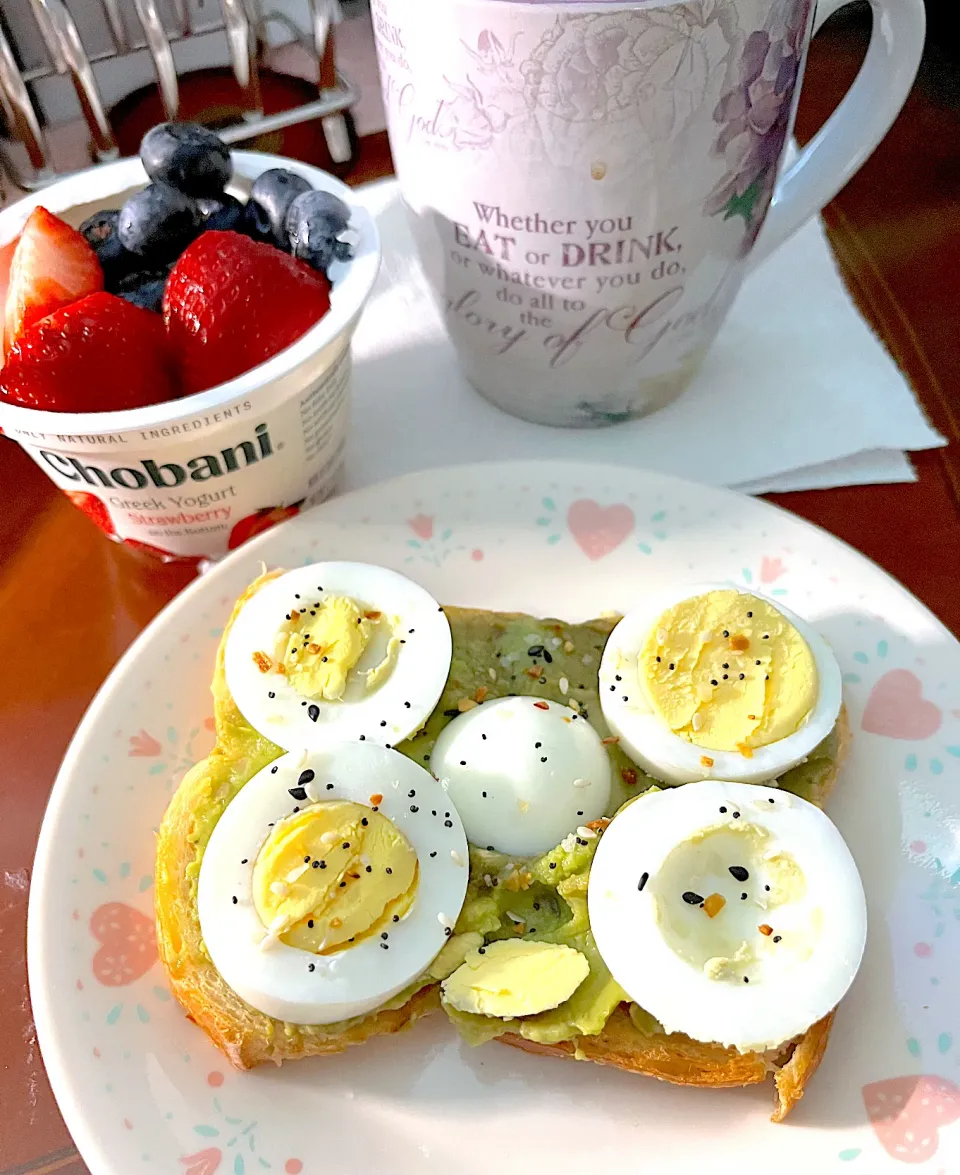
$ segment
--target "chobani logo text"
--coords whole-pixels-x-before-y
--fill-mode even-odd
[[[120,466],[108,469],[93,464],[85,463],[74,457],[40,449],[40,455],[49,468],[58,476],[74,482],[84,481],[89,484],[133,490],[145,488],[149,485],[164,488],[173,488],[189,480],[201,482],[220,477],[257,463],[274,453],[266,422],[256,426],[253,440],[244,440],[233,446],[221,449],[218,453],[196,456],[182,464],[170,462],[160,464],[151,459],[142,460],[138,465]]]

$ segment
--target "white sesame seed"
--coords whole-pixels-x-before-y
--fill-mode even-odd
[[[566,696],[568,694],[569,686],[569,680],[565,677],[561,677],[558,682],[558,686],[562,695]]]
[[[578,789],[592,786],[592,781],[582,778],[574,779],[573,787]]]
[[[438,922],[445,928],[452,930],[454,929],[455,924],[448,916],[441,912],[438,915]]]
[[[582,838],[585,839],[597,838],[597,833],[593,830],[590,829],[585,826],[579,826],[577,829],[577,835]]]
[[[523,917],[519,916],[510,910],[506,911],[506,915],[514,924],[520,923],[524,921]]]
[[[338,838],[338,834],[334,831],[330,830],[321,834],[320,839],[321,844],[326,845],[332,845]]]
[[[276,881],[271,884],[270,889],[273,894],[283,897],[288,896],[289,892],[289,886],[286,882],[280,881]]]
[[[483,879],[484,883],[487,888],[492,888],[492,876],[488,873],[483,875]]]
[[[692,729],[696,732],[700,730],[703,724],[703,718],[699,711],[694,713],[692,720]]]
[[[488,675],[492,681],[496,681],[497,675],[496,670],[492,667],[488,667]]]
[[[451,860],[458,866],[462,866],[464,862],[462,857],[460,853],[456,850],[451,850],[450,853]]]
[[[310,866],[308,863],[302,863],[287,874],[286,879],[287,883],[295,883],[303,874],[309,870]]]

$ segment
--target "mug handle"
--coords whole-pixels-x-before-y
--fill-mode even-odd
[[[888,131],[910,92],[921,60],[925,31],[925,9],[923,0],[870,0],[873,22],[867,56],[853,84],[833,114],[778,180],[763,229],[751,256],[751,265],[762,260],[791,236],[804,223],[823,208],[857,172]],[[827,18],[851,0],[820,0],[815,17],[814,35]]]

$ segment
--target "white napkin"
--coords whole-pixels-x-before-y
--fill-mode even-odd
[[[644,420],[600,430],[558,430],[516,420],[483,401],[459,373],[453,349],[425,283],[396,182],[388,179],[359,189],[358,196],[376,216],[383,239],[384,267],[355,339],[354,422],[347,448],[347,488],[355,488],[414,470],[488,459],[567,458],[643,467],[678,474],[707,484],[735,486],[753,493],[916,479],[903,450],[932,448],[945,443],[926,420],[903,376],[857,311],[838,274],[820,222],[814,220],[748,278],[695,383],[673,404]]]

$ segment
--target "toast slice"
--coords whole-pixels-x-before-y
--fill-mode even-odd
[[[283,752],[252,729],[240,713],[225,684],[224,649],[232,623],[242,606],[271,576],[254,582],[238,600],[219,646],[212,685],[217,741],[211,754],[187,773],[170,804],[158,833],[155,894],[158,950],[175,995],[190,1017],[237,1068],[246,1069],[265,1063],[338,1052],[376,1036],[397,1033],[440,1007],[439,980],[446,976],[428,974],[377,1012],[332,1026],[290,1025],[260,1013],[241,1000],[224,981],[205,952],[197,913],[196,888],[202,854],[216,821],[244,784]],[[616,618],[571,625],[511,614],[447,608],[454,636],[453,661],[445,692],[424,731],[398,748],[422,763],[440,730],[467,700],[516,693],[537,693],[573,704],[605,735],[597,688],[598,658]],[[682,1035],[640,1031],[622,1004],[598,1033],[544,1046],[510,1032],[497,1038],[504,1043],[540,1054],[592,1061],[686,1085],[726,1087],[759,1083],[773,1074],[778,1095],[773,1121],[781,1121],[802,1095],[825,1050],[833,1015],[773,1053],[746,1053],[696,1042]],[[834,786],[850,734],[845,712],[829,748],[793,790],[822,806]],[[501,656],[501,646],[531,629],[560,644],[552,662],[533,677]],[[616,746],[609,748],[616,770],[615,806],[655,782],[638,771]]]

